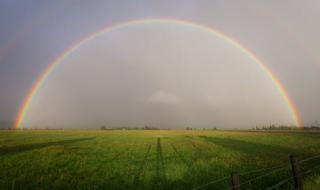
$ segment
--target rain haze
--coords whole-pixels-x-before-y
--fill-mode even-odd
[[[294,111],[303,126],[319,125],[320,117],[320,56],[317,52],[320,48],[319,26],[316,19],[320,17],[320,2],[316,1],[253,1],[163,1],[159,2],[141,1],[35,1],[23,2],[6,0],[1,2],[0,11],[1,30],[0,35],[0,119],[2,123],[13,123],[16,119],[33,87],[40,82],[39,77],[58,59],[56,66],[45,76],[33,95],[21,121],[21,127],[42,128],[97,128],[101,126],[116,127],[123,126],[132,127],[151,126],[163,128],[251,128],[257,126],[282,125],[291,126],[296,125]],[[271,77],[266,68],[270,70],[275,80]],[[104,28],[105,32],[95,35]],[[261,65],[255,58],[262,61]],[[283,87],[284,95],[279,86]]]

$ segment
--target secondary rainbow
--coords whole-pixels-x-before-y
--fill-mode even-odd
[[[78,41],[68,48],[63,52],[55,59],[53,61],[38,78],[29,91],[24,100],[20,108],[13,127],[17,128],[21,127],[25,116],[37,92],[45,82],[47,78],[50,74],[57,66],[61,64],[64,59],[84,44],[89,41],[105,33],[118,29],[138,24],[170,23],[182,25],[186,25],[209,33],[224,40],[225,41],[231,44],[240,50],[261,67],[263,71],[267,74],[274,84],[278,90],[286,104],[288,108],[289,112],[296,127],[301,127],[301,123],[296,109],[293,102],[284,87],[281,83],[268,67],[251,51],[247,48],[230,37],[218,31],[207,26],[195,23],[190,21],[174,19],[162,19],[164,18],[156,19],[152,18],[152,19],[131,20],[106,27]]]

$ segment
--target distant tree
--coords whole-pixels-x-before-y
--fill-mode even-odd
[[[276,129],[276,126],[273,124],[269,126],[269,129],[272,130]]]
[[[102,130],[106,130],[106,125],[105,127],[104,125],[99,128]]]

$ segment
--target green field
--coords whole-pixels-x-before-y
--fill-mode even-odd
[[[237,171],[241,174],[240,178],[242,182],[273,170],[271,169],[254,173],[245,173],[266,168],[284,166],[289,165],[288,154],[298,155],[301,159],[320,154],[320,134],[314,133],[264,132],[218,131],[153,130],[132,130],[128,131],[112,130],[18,130],[16,131],[0,131],[0,189],[191,189],[221,178],[227,178],[219,182],[206,186],[202,189],[225,189],[230,188],[230,172]],[[242,185],[242,189],[264,189],[275,184],[290,175],[290,168],[288,167],[258,180]],[[320,163],[320,159],[301,165],[302,169],[313,167]],[[291,180],[281,188],[290,188]],[[305,177],[306,181],[310,182],[310,175]],[[318,178],[313,172],[313,176]]]

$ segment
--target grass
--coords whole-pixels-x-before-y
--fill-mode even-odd
[[[223,189],[231,187],[229,176],[232,171],[237,171],[242,174],[251,171],[265,168],[288,165],[288,155],[293,154],[303,158],[320,154],[320,134],[312,133],[261,132],[221,131],[195,131],[173,130],[146,131],[142,130],[130,131],[69,130],[26,130],[22,131],[0,131],[0,189],[139,189],[192,189],[217,179],[226,177],[226,180],[206,186],[202,189]],[[242,189],[264,189],[290,176],[290,166],[280,171],[256,181],[244,184]],[[305,188],[310,189],[316,189],[319,184],[319,176],[314,174],[305,177]],[[251,174],[241,175],[239,179],[243,182],[268,172],[268,170]],[[320,163],[320,159],[311,163],[304,163],[301,170],[306,170]],[[290,181],[281,188],[290,188],[292,182]]]

